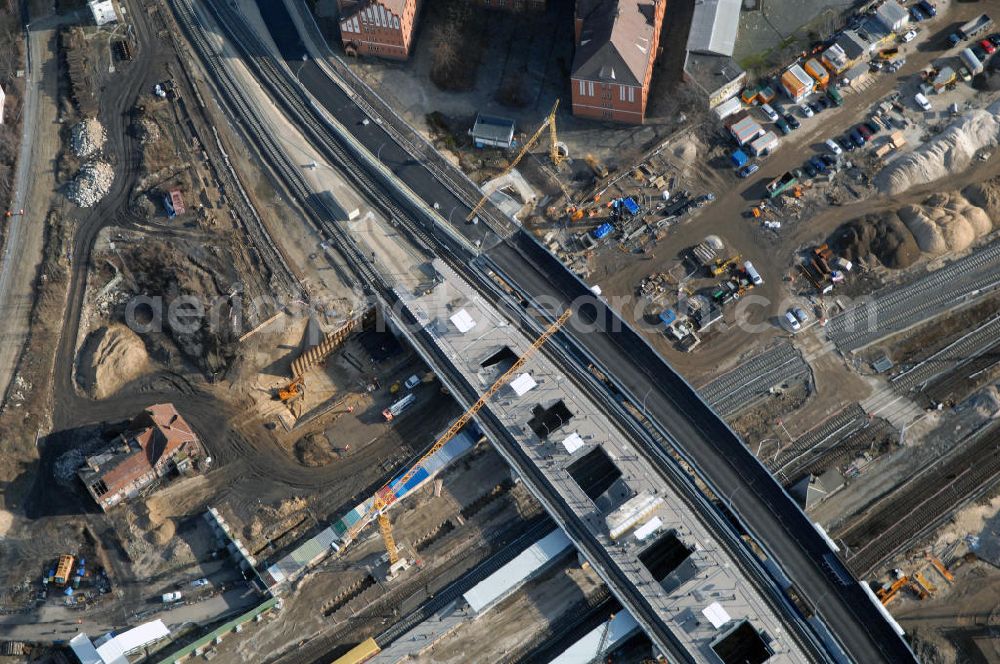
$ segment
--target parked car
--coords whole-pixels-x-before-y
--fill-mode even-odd
[[[802,103],[799,108],[804,117],[809,118],[814,117],[814,112],[812,108],[808,105],[810,104]]]
[[[749,177],[752,174],[759,170],[759,165],[755,161],[744,166],[737,171],[738,177],[743,178]]]
[[[981,62],[986,61],[987,55],[985,49],[978,43],[971,46],[971,50],[978,60]]]
[[[792,331],[798,331],[801,329],[801,325],[795,316],[791,309],[785,313],[785,320],[787,324]]]
[[[782,118],[778,118],[775,124],[783,135],[788,135],[791,131],[791,129],[787,122]]]
[[[817,176],[818,172],[816,168],[808,161],[803,165],[803,169],[808,177],[812,178]]]
[[[874,134],[869,127],[864,124],[858,124],[855,129],[858,132],[864,137],[865,141],[870,140]]]
[[[833,103],[825,96],[820,96],[817,98],[817,102],[822,109],[826,109],[830,107]]]
[[[933,17],[937,15],[937,10],[935,6],[928,0],[922,0],[915,5],[920,9],[921,12],[925,14],[929,17]]]
[[[932,106],[930,102],[926,96],[921,93],[915,93],[914,99],[918,107],[924,111],[932,111]]]
[[[997,48],[989,39],[984,39],[979,42],[979,44],[989,56],[996,52]]]
[[[761,109],[769,121],[773,122],[777,122],[779,118],[778,114],[774,110],[770,105],[765,103],[761,105]]]
[[[916,30],[910,30],[902,35],[900,39],[902,43],[908,43],[912,41],[916,38],[918,34]]]
[[[191,582],[191,585],[195,587],[201,587],[206,586],[210,583],[207,578],[200,578]]]
[[[972,76],[968,69],[964,66],[960,66],[957,71],[958,76],[965,82],[971,82]]]
[[[863,123],[863,126],[867,127],[870,132],[874,135],[879,133],[882,129],[881,125],[877,119],[873,119]]]
[[[995,46],[1000,47],[1000,33],[995,33],[988,36],[987,39]]]
[[[816,102],[808,102],[808,106],[814,114],[820,113],[824,108]]]
[[[792,130],[798,129],[801,125],[798,119],[794,117],[791,113],[786,113],[783,118]]]
[[[856,147],[859,148],[863,147],[865,144],[865,139],[861,133],[856,130],[858,129],[852,129],[849,135],[851,140]]]
[[[816,169],[818,173],[823,174],[828,170],[826,165],[819,157],[813,156],[815,157],[810,158],[809,163]]]
[[[826,139],[825,144],[832,154],[836,155],[840,155],[843,151],[841,147],[832,139]]]
[[[924,21],[927,17],[917,5],[910,7],[909,12],[912,18],[916,22]]]
[[[166,593],[161,596],[162,603],[174,603],[180,601],[182,598],[182,594],[177,591]]]
[[[829,168],[834,168],[837,163],[836,157],[830,154],[824,153],[819,156],[823,163]]]
[[[806,323],[809,319],[808,315],[806,311],[799,307],[796,307],[792,309],[793,316],[801,323]]]
[[[856,147],[852,141],[849,136],[845,136],[838,138],[838,141],[837,141],[842,148],[847,151],[853,151]]]

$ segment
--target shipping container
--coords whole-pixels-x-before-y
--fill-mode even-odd
[[[760,124],[755,120],[748,116],[738,121],[730,127],[730,132],[736,140],[739,145],[745,145],[764,134],[764,130]]]
[[[815,80],[798,64],[794,64],[783,73],[780,80],[782,86],[789,97],[796,103],[800,102],[813,91]]]
[[[713,109],[713,112],[721,121],[732,115],[742,110],[742,103],[739,97],[733,97],[723,102]]]
[[[769,131],[750,143],[750,151],[756,156],[761,156],[769,154],[776,150],[779,144],[779,140],[777,135],[773,131]]]
[[[829,82],[829,73],[825,67],[820,62],[814,58],[807,60],[803,67],[806,72],[814,79],[818,87],[825,88]]]
[[[612,232],[614,228],[612,224],[605,222],[592,231],[592,234],[595,240],[600,240],[607,236]]]

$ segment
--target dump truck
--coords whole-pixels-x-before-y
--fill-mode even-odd
[[[768,183],[765,187],[768,194],[769,198],[773,198],[779,195],[797,183],[798,181],[797,177],[792,172],[787,172]]]
[[[951,46],[956,46],[964,40],[972,39],[982,34],[991,28],[993,24],[992,20],[987,14],[983,14],[978,17],[964,24],[949,36],[948,40]]]

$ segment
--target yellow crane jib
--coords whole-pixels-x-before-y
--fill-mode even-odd
[[[375,492],[372,505],[365,518],[360,519],[346,534],[344,539],[348,542],[354,540],[359,533],[375,516],[388,553],[390,565],[394,565],[399,559],[398,552],[393,535],[390,521],[385,510],[398,499],[394,487],[404,487],[422,467],[425,461],[438,451],[462,429],[486,404],[497,392],[505,386],[526,363],[562,326],[572,316],[572,309],[567,309],[550,325],[514,363],[508,370],[495,381],[487,391],[440,436],[410,469],[395,482],[387,483]]]
[[[497,177],[503,177],[513,169],[536,143],[545,129],[550,128],[550,157],[554,164],[558,166],[562,158],[558,151],[556,127],[556,114],[560,101],[557,99],[548,115],[532,136],[527,140],[513,160]],[[471,221],[477,214],[488,199],[488,195],[484,194],[466,217],[466,221]]]

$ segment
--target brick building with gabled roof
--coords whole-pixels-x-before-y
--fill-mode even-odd
[[[665,0],[577,0],[575,18],[576,51],[571,72],[572,112],[577,116],[628,123],[641,124],[644,119],[654,62],[659,52],[659,40],[666,4]]]
[[[340,32],[345,51],[350,55],[372,55],[391,59],[404,60],[408,58],[412,46],[420,0],[338,0],[338,7],[340,11]]]
[[[172,404],[157,404],[150,406],[132,420],[127,430],[117,438],[111,447],[100,453],[87,458],[85,465],[77,472],[88,491],[101,508],[105,511],[123,501],[137,496],[141,490],[173,471],[186,472],[192,469],[196,460],[204,457],[204,450],[198,437]]]

